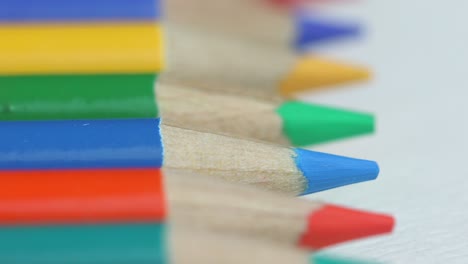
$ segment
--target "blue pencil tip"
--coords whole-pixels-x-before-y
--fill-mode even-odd
[[[331,40],[349,37],[354,37],[360,35],[361,29],[359,25],[350,23],[342,23],[322,21],[312,18],[310,14],[304,14],[304,12],[296,12],[295,19],[297,33],[294,41],[295,49],[302,50],[317,44]]]
[[[352,184],[376,179],[379,173],[379,167],[377,163],[373,161],[352,158],[317,152],[297,148],[295,151],[297,155],[295,159],[297,167],[300,169],[307,181],[307,187],[303,194],[303,195]]]

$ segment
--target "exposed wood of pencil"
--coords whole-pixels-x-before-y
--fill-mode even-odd
[[[223,133],[253,139],[259,139],[286,145],[290,144],[289,140],[283,135],[283,121],[276,113],[276,104],[238,96],[231,96],[211,93],[185,88],[181,86],[159,83],[157,87],[158,103],[164,123],[169,125],[214,133]]]
[[[165,170],[169,209],[171,221],[183,225],[190,226],[196,229],[227,234],[235,234],[248,237],[257,237],[267,241],[293,246],[297,245],[302,235],[306,232],[308,216],[321,207],[321,203],[307,201],[276,194],[250,187],[214,180],[203,175],[188,173],[181,170],[169,170]]]
[[[280,191],[293,194],[300,194],[304,191],[307,184],[306,180],[298,169],[293,157],[296,156],[294,150],[289,148],[214,134],[206,133],[164,125],[161,126],[165,151],[165,168],[183,169],[223,179],[234,182],[260,186],[265,189]]]
[[[261,42],[270,45],[283,45],[285,48],[293,38],[294,27],[292,14],[283,10],[272,8],[261,1],[241,0],[172,0],[167,2],[166,9],[167,19],[171,22],[179,23],[209,30],[215,34],[233,35],[239,37]]]
[[[207,232],[198,232],[191,230],[185,230],[180,227],[176,226],[170,230],[170,247],[171,262],[177,264],[241,264],[246,264],[250,263],[255,264],[260,264],[309,263],[309,255],[307,252],[292,248],[266,243],[243,237],[233,236],[229,236]]]
[[[162,82],[190,85],[212,91],[218,91],[247,96],[252,96],[268,100],[280,100],[279,89],[280,83],[292,69],[296,61],[295,55],[279,49],[271,48],[263,45],[245,41],[232,37],[217,36],[203,31],[179,26],[173,23],[167,23],[168,49],[168,69],[160,78]]]

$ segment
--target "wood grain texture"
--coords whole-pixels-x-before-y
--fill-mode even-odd
[[[165,168],[182,169],[234,182],[251,185],[256,185],[264,189],[278,191],[293,194],[301,194],[307,185],[306,180],[298,169],[294,160],[295,154],[294,150],[289,148],[219,135],[201,132],[164,125],[161,126],[165,151]]]
[[[251,42],[244,41],[234,37],[219,36],[205,31],[178,25],[174,23],[166,23],[168,42],[168,66],[166,72],[159,78],[163,83],[189,85],[209,91],[219,91],[231,94],[256,97],[266,100],[280,101],[279,89],[280,83],[292,69],[295,65],[297,59],[295,55],[286,51]]]
[[[252,99],[238,96],[229,96],[196,90],[175,85],[168,85],[160,82],[157,87],[158,104],[161,112],[162,119],[164,124],[201,131],[219,134],[225,134],[244,138],[261,140],[284,145],[290,145],[289,141],[283,134],[283,121],[276,112],[277,104]]]
[[[295,247],[307,228],[307,221],[310,214],[321,207],[321,203],[305,201],[247,186],[243,186],[213,179],[207,176],[180,170],[166,169],[165,171],[170,217],[171,221],[178,224],[188,226],[194,229],[203,230],[223,234],[244,236],[248,238],[253,237],[266,241]]]

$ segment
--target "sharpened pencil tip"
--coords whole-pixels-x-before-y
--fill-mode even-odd
[[[290,73],[280,84],[280,93],[286,97],[291,97],[296,93],[306,91],[319,89],[331,86],[367,80],[369,79],[371,74],[369,70],[365,68],[322,59],[317,57],[308,56],[300,59]]]
[[[347,259],[340,257],[330,256],[322,254],[312,254],[310,264],[376,264],[378,263],[368,261],[352,259]]]
[[[311,46],[332,40],[336,40],[348,37],[354,37],[360,35],[360,28],[358,24],[330,22],[318,20],[312,17],[312,15],[300,10],[295,12],[295,21],[297,34],[293,45],[299,50],[304,50]]]
[[[379,173],[379,167],[377,163],[373,161],[358,159],[312,151],[296,148],[296,165],[301,171],[305,179],[307,185],[303,194],[304,195],[343,186],[376,179]]]
[[[283,121],[283,127],[284,133],[288,138],[291,143],[295,146],[303,146],[321,143],[333,140],[371,133],[374,131],[374,118],[371,114],[355,112],[351,111],[294,101],[290,101],[282,104],[277,110]]]
[[[325,205],[319,210],[312,213],[309,218],[308,229],[300,241],[300,245],[308,248],[319,249],[324,247],[341,243],[347,241],[388,233],[392,232],[394,225],[394,219],[392,216],[368,212],[341,207],[333,205]]]

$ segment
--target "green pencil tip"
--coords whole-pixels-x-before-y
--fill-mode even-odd
[[[294,146],[303,146],[321,143],[332,140],[335,140],[374,132],[374,118],[371,114],[355,112],[346,110],[294,101],[290,101],[282,104],[277,110],[283,121],[283,129],[285,134]]]
[[[346,259],[344,258],[333,257],[326,255],[321,255],[323,254],[318,255],[314,254],[315,255],[311,255],[310,262],[310,264],[377,264],[379,263],[367,261]]]

